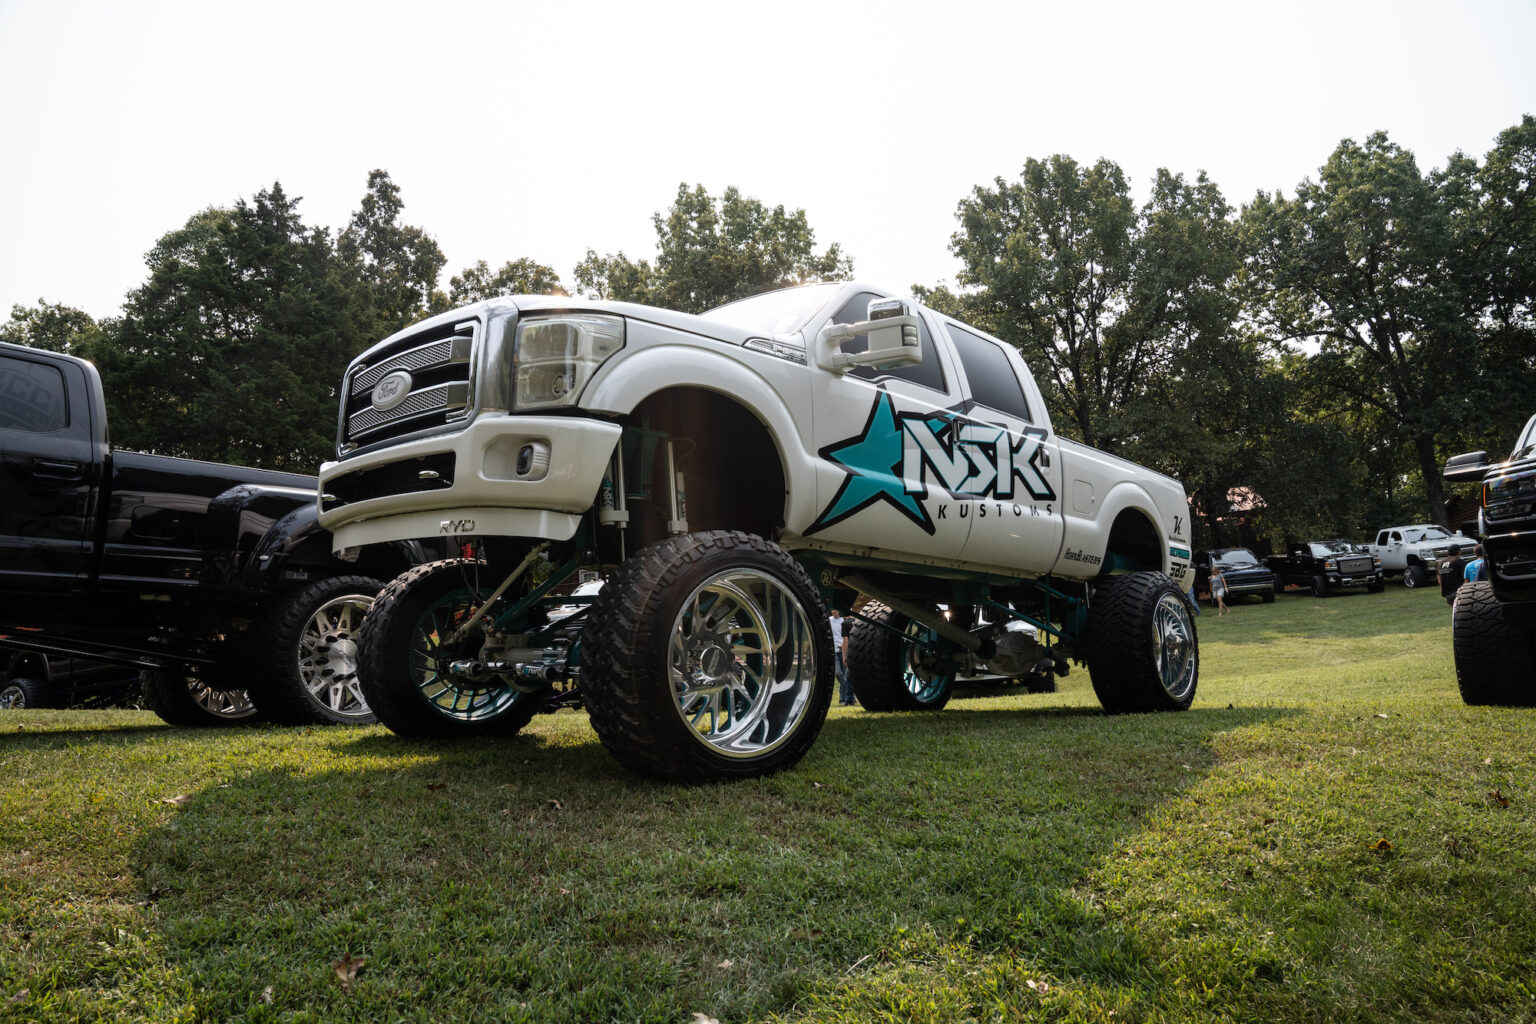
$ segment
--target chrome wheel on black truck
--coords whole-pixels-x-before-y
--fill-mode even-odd
[[[377,596],[358,633],[358,673],[365,701],[379,721],[399,735],[410,737],[460,737],[516,734],[543,705],[550,691],[549,683],[514,681],[511,671],[496,666],[484,656],[499,612],[507,608],[506,598],[497,598],[478,621],[473,621],[492,589],[481,589],[478,575],[485,567],[461,558],[418,565],[389,584]]]
[[[1186,710],[1192,704],[1198,681],[1198,644],[1195,626],[1179,588],[1165,575],[1157,572],[1140,572],[1107,579],[1094,589],[1082,648],[1095,692],[1105,710],[1111,713]]]
[[[1465,583],[1457,592],[1453,609],[1453,652],[1458,688],[1465,703],[1469,705],[1536,706],[1536,628],[1509,625],[1488,581]]]
[[[765,775],[795,765],[814,742],[827,713],[833,687],[830,628],[820,598],[805,571],[779,547],[753,534],[716,531],[678,536],[656,544],[631,557],[606,584],[591,611],[583,639],[582,690],[592,724],[608,751],[638,773],[677,781],[698,782]]]
[[[320,580],[283,598],[254,632],[258,663],[248,681],[251,698],[269,720],[286,724],[366,724],[376,720],[363,694],[357,671],[359,627],[384,583],[367,576],[339,576]]]
[[[174,726],[205,727],[232,725],[256,720],[260,713],[244,689],[217,689],[200,676],[203,671],[218,672],[208,667],[191,674],[162,670],[144,670],[140,672],[140,687],[145,707],[154,712],[166,723]]]
[[[0,710],[13,709],[37,709],[51,706],[51,689],[45,681],[29,678],[13,678],[0,689]]]

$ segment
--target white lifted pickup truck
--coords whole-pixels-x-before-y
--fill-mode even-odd
[[[359,633],[361,682],[376,716],[400,735],[512,734],[579,668],[580,693],[603,744],[633,771],[678,780],[746,777],[792,766],[813,743],[828,709],[833,679],[827,613],[834,592],[868,596],[850,650],[851,681],[860,704],[872,710],[934,710],[947,702],[956,672],[980,658],[996,673],[1019,676],[1085,662],[1100,702],[1111,712],[1187,709],[1198,685],[1198,639],[1181,589],[1190,572],[1190,524],[1185,492],[1176,480],[1056,435],[1035,380],[1014,348],[942,314],[861,284],[821,284],[765,293],[696,316],[620,302],[524,296],[490,300],[435,317],[383,340],[350,364],[341,386],[338,458],[320,470],[320,518],[339,553],[393,538],[455,537],[466,557],[413,568],[383,590]],[[550,590],[581,568],[609,574],[587,612],[547,621]]]

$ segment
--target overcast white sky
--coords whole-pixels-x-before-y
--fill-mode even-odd
[[[434,234],[448,258],[446,277],[481,258],[494,266],[523,255],[553,266],[567,283],[585,249],[654,258],[653,212],[666,208],[683,180],[806,210],[820,246],[840,241],[861,279],[894,288],[951,279],[958,268],[948,249],[956,204],[975,185],[1016,177],[1026,157],[1065,153],[1084,163],[1106,156],[1123,166],[1143,200],[1155,168],[1208,173],[1234,205],[1313,176],[1340,139],[1384,129],[1428,170],[1459,149],[1481,158],[1500,131],[1536,109],[1536,1],[1211,3],[936,2],[606,3],[436,2],[0,0],[0,320],[14,303],[60,302],[108,317],[147,275],[142,258],[160,236],[208,205],[228,205],[280,180],[309,224],[340,228],[361,200],[370,168],[385,168],[404,194],[405,220]]]

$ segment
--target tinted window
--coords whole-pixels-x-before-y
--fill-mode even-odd
[[[1003,350],[996,344],[950,321],[945,326],[954,344],[975,401],[1028,422],[1031,418],[1025,398],[1013,367]]]
[[[941,364],[924,318],[919,317],[920,345],[922,360],[919,364],[886,369],[863,366],[855,367],[850,374],[870,381],[891,378],[905,380],[941,392],[947,391]],[[867,319],[869,301],[883,297],[873,293],[856,293],[833,315],[832,322],[842,324],[856,323]],[[842,351],[852,353],[866,351],[869,337],[861,334],[843,345]]]
[[[57,367],[0,355],[0,428],[42,433],[60,430],[67,425],[67,405],[63,377]]]

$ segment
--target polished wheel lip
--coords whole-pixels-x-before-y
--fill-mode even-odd
[[[476,685],[455,677],[447,669],[452,661],[478,654],[483,636],[480,630],[473,631],[469,640],[448,649],[442,647],[442,638],[449,636],[473,614],[480,602],[469,589],[458,589],[445,594],[427,607],[413,628],[407,656],[412,680],[426,705],[436,714],[454,721],[467,722],[494,719],[525,694],[509,686],[495,684]]]
[[[1164,690],[1174,701],[1183,701],[1189,697],[1195,685],[1198,656],[1193,623],[1183,598],[1178,594],[1164,593],[1154,607],[1152,621],[1153,644],[1157,675]]]
[[[221,691],[213,689],[203,682],[194,678],[188,681],[189,694],[194,703],[205,712],[216,718],[228,721],[237,721],[251,718],[258,714],[258,709],[250,700],[246,690]]]
[[[25,695],[19,686],[8,686],[0,690],[0,710],[25,709]]]
[[[357,676],[357,648],[355,638],[363,618],[373,603],[373,597],[361,594],[342,594],[324,603],[310,616],[300,636],[297,663],[300,681],[308,697],[326,711],[341,718],[365,719],[373,717]]]
[[[720,572],[698,585],[682,603],[671,627],[667,650],[667,671],[673,706],[691,736],[712,752],[735,760],[765,756],[793,737],[814,703],[818,667],[812,622],[789,586],[775,575],[754,569],[736,568]]]

